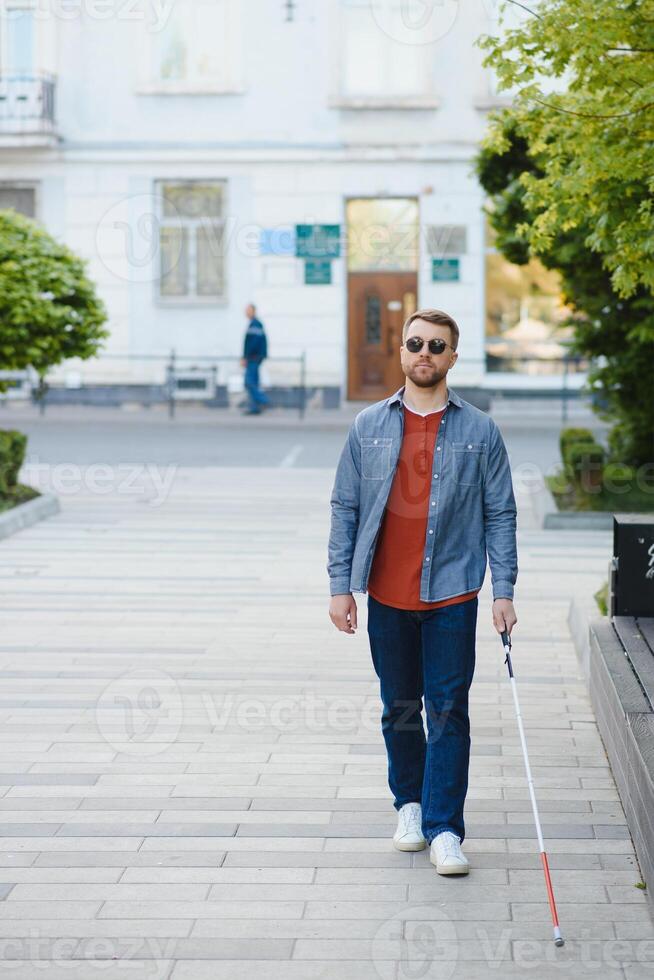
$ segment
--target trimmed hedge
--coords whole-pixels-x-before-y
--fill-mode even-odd
[[[0,430],[0,497],[11,495],[17,488],[19,472],[24,461],[27,443],[27,436],[16,430]]]
[[[560,453],[564,465],[568,463],[567,456],[569,447],[574,444],[581,443],[595,443],[595,439],[590,429],[579,427],[569,427],[561,430],[559,439]]]
[[[606,455],[603,447],[596,442],[576,442],[567,447],[566,465],[573,479],[578,483],[584,483],[586,489],[593,486],[600,486],[602,482],[603,470]]]

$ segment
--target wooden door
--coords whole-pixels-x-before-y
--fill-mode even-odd
[[[348,373],[347,396],[349,400],[375,401],[389,396],[403,384],[405,379],[400,362],[400,350],[402,327],[407,316],[417,308],[417,274],[413,272],[357,272],[348,274]]]

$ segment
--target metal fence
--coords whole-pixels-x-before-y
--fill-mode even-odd
[[[166,404],[170,418],[174,418],[178,402],[202,402],[212,408],[230,408],[238,395],[245,395],[241,357],[236,355],[186,355],[172,350],[167,354],[101,354],[102,363],[108,367],[101,381],[82,380],[78,361],[63,367],[63,379],[50,384],[47,379],[41,381],[35,372],[0,372],[0,382],[3,378],[11,385],[4,394],[0,392],[0,401],[13,398],[32,399],[43,415],[50,404],[118,405],[129,401],[145,405]],[[491,369],[486,358],[475,361],[485,373],[483,385],[471,385],[490,395],[544,397],[561,399],[561,422],[568,421],[568,404],[577,395],[580,385],[571,382],[571,377],[585,374],[592,362],[579,356],[568,355],[560,358],[543,358],[525,357],[495,358]],[[294,357],[268,357],[264,362],[262,386],[274,407],[296,409],[302,419],[305,415],[311,389],[307,385],[306,351]],[[559,385],[530,386],[530,381],[544,377],[557,381]],[[591,392],[590,399],[594,404],[601,403],[600,396]],[[60,366],[57,377],[62,377]]]
[[[167,354],[101,354],[102,362],[116,372],[111,380],[109,369],[103,381],[82,380],[77,369],[69,366],[62,381],[50,383],[47,378],[39,379],[35,372],[6,372],[5,379],[11,384],[5,398],[30,397],[38,404],[40,413],[44,415],[49,405],[61,404],[114,405],[130,401],[145,405],[166,404],[169,417],[175,418],[177,402],[199,401],[213,408],[229,408],[235,396],[246,397],[240,355],[185,355],[172,350]],[[270,378],[262,386],[273,407],[296,408],[301,419],[305,416],[307,401],[306,352],[302,351],[297,357],[266,357],[264,375],[278,374],[278,384]]]

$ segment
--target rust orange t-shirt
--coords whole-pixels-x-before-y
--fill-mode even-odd
[[[407,610],[430,609],[465,601],[477,595],[479,589],[437,602],[425,602],[420,599],[420,581],[423,564],[430,498],[432,490],[433,458],[438,429],[446,408],[423,416],[412,411],[404,405],[404,433],[397,467],[382,520],[367,587],[368,593],[384,604]]]

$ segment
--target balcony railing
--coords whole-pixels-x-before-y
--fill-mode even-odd
[[[54,134],[55,108],[55,81],[52,76],[43,74],[0,74],[0,136],[37,136]]]

